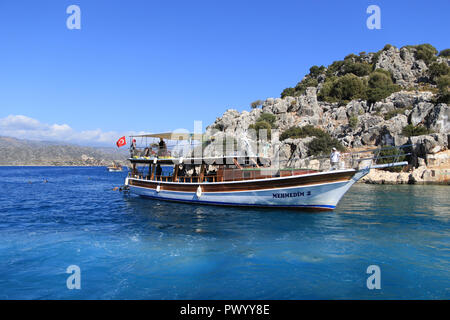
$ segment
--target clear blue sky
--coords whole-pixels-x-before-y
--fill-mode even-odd
[[[277,97],[284,88],[295,85],[308,71],[312,65],[326,65],[351,53],[378,51],[387,43],[400,47],[407,44],[431,43],[439,50],[449,48],[450,20],[450,1],[282,1],[245,0],[169,1],[38,0],[0,0],[0,119],[12,115],[23,115],[47,124],[66,124],[76,131],[99,129],[103,131],[125,132],[130,130],[155,132],[183,128],[192,129],[194,120],[202,120],[205,126],[211,123],[227,109],[249,110],[250,101],[270,97]],[[67,30],[66,25],[66,9],[71,3],[81,7],[81,30]],[[381,30],[369,30],[366,26],[366,9],[371,3],[381,7]]]

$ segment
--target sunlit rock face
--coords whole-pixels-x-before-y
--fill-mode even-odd
[[[427,167],[427,159],[434,154],[448,150],[450,135],[450,108],[446,103],[438,103],[436,87],[429,76],[427,64],[422,60],[415,58],[416,47],[407,47],[401,48],[387,47],[376,55],[372,53],[360,57],[360,61],[375,65],[373,69],[382,69],[390,72],[395,85],[399,86],[400,90],[374,103],[361,99],[356,99],[346,102],[328,102],[320,100],[320,91],[326,79],[326,68],[316,78],[318,84],[314,87],[307,87],[292,96],[281,98],[267,98],[259,108],[240,112],[233,109],[228,110],[206,129],[209,135],[225,135],[237,140],[256,140],[256,135],[249,135],[249,127],[268,115],[274,119],[271,125],[272,141],[268,141],[272,147],[277,146],[278,150],[270,150],[269,155],[279,155],[280,161],[290,165],[304,164],[303,159],[310,159],[309,144],[315,137],[299,139],[291,136],[277,144],[275,140],[290,128],[310,125],[321,129],[340,142],[348,151],[379,147],[387,145],[396,146],[415,144],[412,150],[415,170],[422,166]],[[425,134],[411,137],[404,129],[408,126],[423,127]],[[397,175],[394,180],[403,183],[420,180],[417,172],[414,176]],[[445,57],[435,57],[436,62],[450,64],[450,60]],[[342,67],[335,70],[330,76],[340,76],[344,71]],[[447,153],[440,156],[439,164],[446,162]],[[423,88],[423,83],[427,83],[429,90]],[[367,76],[359,78],[367,80]],[[430,173],[427,179],[432,179]]]

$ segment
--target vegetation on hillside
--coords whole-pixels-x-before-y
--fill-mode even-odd
[[[307,126],[299,127],[292,127],[288,129],[281,134],[280,139],[281,141],[285,140],[289,138],[295,139],[308,137],[311,136],[319,137],[327,135],[328,134],[324,131],[311,125],[305,125]]]
[[[415,125],[409,124],[402,129],[402,133],[403,135],[408,137],[415,136],[424,135],[430,133],[430,132],[425,126],[421,125],[413,126]]]
[[[354,99],[360,99],[367,100],[370,105],[385,98],[391,94],[400,90],[402,88],[395,84],[392,75],[389,71],[382,69],[374,69],[382,52],[390,49],[393,45],[387,44],[383,49],[377,52],[368,54],[362,51],[359,55],[353,54],[349,54],[342,60],[335,61],[327,67],[321,66],[315,66],[311,67],[308,74],[294,87],[287,88],[282,91],[281,96],[283,98],[287,96],[298,96],[304,94],[308,87],[319,87],[318,100],[329,102],[337,102],[341,104],[345,104]],[[436,63],[438,51],[431,44],[422,44],[413,46],[403,47],[414,52],[414,58],[423,60],[430,69],[428,75],[435,85],[439,78],[443,76],[449,75],[450,69],[445,63]],[[439,54],[440,57],[450,57],[450,49],[444,49]],[[443,101],[448,97],[443,93]]]
[[[309,155],[318,155],[329,154],[332,148],[334,147],[341,151],[345,151],[344,147],[337,139],[333,138],[326,132],[322,130],[311,125],[307,125],[302,127],[292,127],[283,132],[280,137],[281,142],[282,141],[292,137],[294,139],[299,138],[314,137],[314,139],[307,144]]]
[[[258,121],[254,124],[249,125],[248,129],[252,129],[256,131],[256,136],[258,140],[266,138],[269,140],[271,139],[271,130],[272,128],[270,124],[265,121]],[[264,133],[265,130],[267,132],[266,137],[261,136],[261,133]]]
[[[380,69],[376,69],[369,77],[368,82],[367,95],[367,99],[368,103],[372,104],[383,99],[387,97],[391,94],[395,92],[400,91],[401,88],[398,86],[393,84],[392,78],[389,72],[385,70]]]
[[[263,106],[261,105],[265,102],[261,100],[257,100],[253,102],[250,105],[252,109],[259,108],[257,107]]]
[[[439,77],[436,82],[437,82],[438,91],[437,100],[438,103],[443,103],[450,104],[450,89],[449,91],[450,85],[450,75],[445,75],[440,77]]]
[[[256,122],[264,122],[268,123],[271,127],[271,128],[275,128],[276,127],[275,125],[276,117],[274,114],[270,113],[262,113],[259,118],[258,118]]]
[[[436,60],[436,56],[438,52],[436,48],[435,48],[430,44],[420,44],[422,45],[417,45],[413,46],[409,45],[410,46],[405,46],[406,48],[411,49],[413,48],[416,49],[414,56],[415,56],[415,59],[420,59],[422,60],[428,65],[432,62]]]

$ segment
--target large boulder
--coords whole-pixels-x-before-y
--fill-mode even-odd
[[[408,138],[402,135],[402,131],[404,127],[408,124],[408,118],[404,115],[398,115],[384,122],[381,127],[380,135],[378,145],[393,145],[398,146],[406,144],[408,142]]]
[[[413,48],[403,48],[399,49],[392,46],[388,49],[381,52],[375,65],[375,68],[379,68],[387,70],[391,72],[396,83],[404,87],[412,86],[416,83],[418,78],[422,77],[428,69],[428,68],[424,61],[415,59],[414,55],[415,49]]]
[[[413,104],[417,102],[418,100],[418,96],[412,92],[406,91],[400,91],[392,94],[386,99],[387,101],[392,102],[395,108],[405,108],[413,106]]]
[[[298,110],[296,107],[292,108],[292,111],[296,111],[299,117],[307,117],[309,123],[313,125],[318,125],[322,123],[321,119],[323,114],[323,110],[319,105],[317,100],[316,89],[315,87],[306,88],[306,93],[298,97]]]
[[[415,165],[417,165],[417,158],[422,158],[427,159],[427,154],[433,154],[448,148],[448,139],[446,134],[433,133],[433,134],[417,136],[410,137],[407,143],[412,145],[411,149],[412,153],[413,159],[416,159],[416,161],[413,161]]]
[[[275,103],[272,106],[272,112],[275,114],[281,114],[286,113],[291,102],[295,102],[295,98],[291,97],[286,97],[285,99],[281,99],[279,98],[275,99]]]
[[[395,110],[395,106],[393,102],[391,101],[379,101],[375,103],[373,107],[373,110],[382,114]]]
[[[410,120],[411,124],[415,126],[419,124],[424,123],[425,118],[428,116],[429,112],[433,109],[434,105],[432,103],[428,102],[420,102],[415,105],[415,106],[410,115]]]
[[[348,118],[353,117],[351,116],[356,116],[364,114],[368,108],[367,103],[366,101],[358,100],[351,100],[346,106],[346,113]]]
[[[382,129],[382,125],[385,119],[380,116],[367,114],[358,117],[360,129],[361,127],[360,136],[361,136],[360,141],[365,145],[375,145],[379,139]]]
[[[446,104],[442,103],[436,105],[430,110],[426,119],[426,126],[434,132],[446,134],[450,132],[450,107]]]
[[[343,107],[339,107],[333,110],[334,118],[335,120],[340,121],[348,121],[347,115],[347,111],[346,107],[342,106]]]
[[[280,132],[282,132],[298,124],[298,116],[294,113],[284,113],[279,115],[278,115],[277,119],[275,123],[277,128]]]

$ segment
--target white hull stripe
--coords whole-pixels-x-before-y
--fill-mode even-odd
[[[158,197],[146,195],[139,195],[142,197],[158,200],[187,203],[202,204],[219,205],[230,206],[234,206],[249,207],[247,206],[256,207],[267,207],[290,208],[320,208],[333,209],[336,207],[332,205],[283,205],[261,204],[245,204],[239,203],[217,202],[213,201],[191,200],[175,199],[163,197]]]

